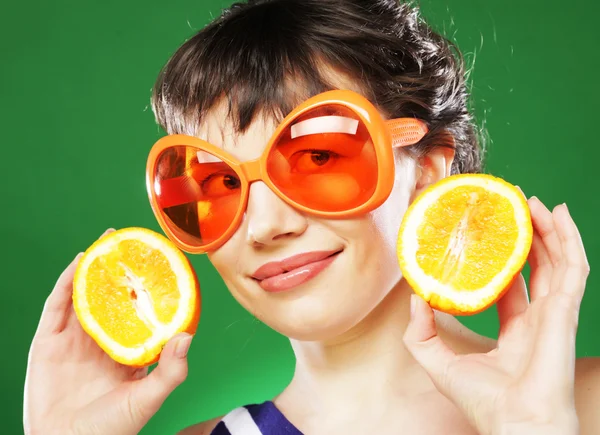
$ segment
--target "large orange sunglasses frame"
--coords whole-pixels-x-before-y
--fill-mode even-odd
[[[158,140],[151,150],[147,161],[146,182],[151,207],[161,227],[170,239],[184,251],[194,254],[204,253],[216,249],[226,242],[237,229],[246,210],[250,184],[256,181],[262,181],[281,199],[299,211],[320,217],[331,218],[348,218],[363,214],[376,208],[384,202],[391,192],[394,178],[394,167],[393,148],[417,144],[428,131],[426,124],[422,121],[415,118],[399,118],[385,121],[373,104],[360,94],[346,90],[332,90],[314,96],[295,108],[279,125],[270,139],[261,157],[251,161],[241,162],[224,150],[201,139],[191,136],[178,134],[168,135]],[[279,190],[269,177],[267,170],[267,159],[272,148],[283,131],[296,119],[310,110],[326,105],[341,105],[353,111],[365,125],[369,133],[375,150],[377,162],[377,184],[373,194],[367,201],[352,209],[341,211],[326,211],[314,210],[292,200]],[[237,174],[241,183],[240,206],[228,229],[217,239],[205,245],[197,246],[185,242],[177,233],[177,229],[167,223],[165,214],[159,204],[154,184],[157,172],[158,159],[165,150],[177,146],[189,146],[212,154],[230,166]]]

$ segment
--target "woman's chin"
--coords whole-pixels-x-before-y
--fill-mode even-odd
[[[353,325],[349,326],[337,325],[336,324],[308,326],[292,325],[287,324],[285,325],[278,325],[278,328],[272,328],[292,340],[311,342],[327,342],[335,340],[351,329]]]
[[[260,319],[271,328],[293,340],[306,341],[331,341],[341,336],[358,324],[366,313],[361,310],[348,310],[348,307],[342,310],[339,304],[337,305],[307,307],[309,306],[295,306],[289,310],[271,311],[264,317]]]
[[[258,319],[276,331],[294,340],[307,341],[335,341],[360,324],[379,303],[385,298],[387,286],[381,280],[375,283],[359,278],[351,282],[343,278],[332,282],[319,282],[314,287],[306,284],[292,291],[280,293],[269,293],[254,287],[238,287],[232,292],[237,300]]]

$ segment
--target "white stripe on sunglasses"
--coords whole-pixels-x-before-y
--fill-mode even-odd
[[[314,134],[325,133],[345,133],[355,135],[357,132],[359,121],[351,118],[340,116],[323,116],[319,117],[313,118],[307,120],[301,121],[291,126],[291,139]]]

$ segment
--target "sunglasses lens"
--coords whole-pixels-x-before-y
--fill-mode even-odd
[[[378,165],[375,149],[367,128],[354,111],[342,105],[326,105],[311,110],[298,117],[283,131],[271,151],[267,161],[267,170],[271,179],[281,192],[297,203],[314,210],[329,212],[337,212],[351,210],[365,203],[373,196],[377,183]]]
[[[239,209],[241,198],[241,184],[239,176],[229,165],[210,153],[188,146],[174,146],[163,151],[158,158],[153,186],[159,207],[170,230],[183,242],[192,246],[201,247],[215,241],[225,233],[233,221]]]

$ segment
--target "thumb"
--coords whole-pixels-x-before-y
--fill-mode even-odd
[[[140,429],[156,413],[170,393],[186,379],[188,371],[187,355],[193,336],[186,333],[180,333],[169,340],[163,349],[157,366],[146,378],[142,379],[136,383],[130,397],[130,411],[136,423],[140,424]]]
[[[445,376],[446,374],[446,367],[455,359],[456,355],[441,339],[437,334],[437,330],[433,311],[429,304],[418,295],[412,293],[411,298],[411,318],[403,338],[406,347],[415,359],[427,373],[438,390],[443,394],[448,395]]]

